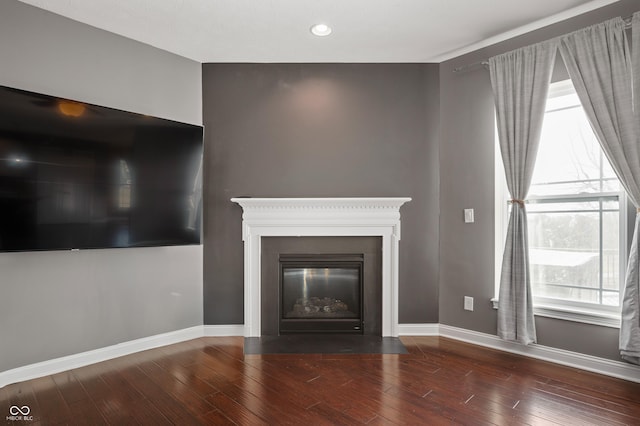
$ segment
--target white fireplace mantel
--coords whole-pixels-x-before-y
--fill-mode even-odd
[[[244,242],[244,313],[246,337],[259,337],[261,333],[261,237],[278,236],[382,236],[382,336],[398,337],[398,252],[400,236],[400,206],[412,199],[408,197],[377,198],[232,198],[231,201],[240,205],[243,209],[242,237]]]

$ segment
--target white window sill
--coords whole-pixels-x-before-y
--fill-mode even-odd
[[[534,315],[539,316],[584,323],[614,328],[620,328],[620,314],[593,310],[589,310],[574,308],[566,306],[546,304],[536,304],[534,307]],[[494,297],[491,301],[494,309],[498,309],[498,299]]]

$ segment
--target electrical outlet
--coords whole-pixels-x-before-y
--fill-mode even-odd
[[[474,298],[472,297],[465,296],[464,299],[464,309],[469,311],[473,311],[474,310],[473,306],[474,302]]]

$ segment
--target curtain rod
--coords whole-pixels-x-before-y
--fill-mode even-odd
[[[464,66],[460,66],[453,69],[453,73],[460,73],[468,71],[475,69],[479,67],[483,67],[484,69],[488,69],[489,61],[487,60],[481,60],[483,61],[478,61]],[[625,23],[624,29],[628,29],[631,28],[632,16],[628,16],[622,19]]]

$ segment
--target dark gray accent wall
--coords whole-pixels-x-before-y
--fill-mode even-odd
[[[96,250],[8,253],[0,253],[0,372],[30,364],[202,324],[202,246]],[[195,124],[201,124],[201,68],[200,64],[16,1],[1,1],[0,6],[0,84]]]
[[[480,66],[464,73],[454,73],[453,68],[475,63],[504,52],[551,38],[618,16],[627,17],[640,8],[637,0],[624,0],[609,6],[460,57],[441,64],[440,73],[441,123],[441,147],[440,152],[441,192],[440,206],[442,213],[440,223],[440,323],[491,334],[496,334],[496,311],[491,308],[490,300],[494,295],[494,143],[494,111],[489,72]],[[539,344],[612,359],[619,359],[617,344],[618,329],[538,317],[536,321]],[[476,222],[472,224],[463,224],[463,208],[475,208]],[[463,296],[475,296],[475,310],[471,312],[463,310]]]
[[[400,245],[399,319],[401,323],[434,323],[438,321],[438,262],[439,166],[438,150],[439,128],[439,99],[438,66],[426,64],[203,64],[203,118],[206,130],[205,147],[206,181],[204,231],[204,306],[205,324],[243,324],[243,247],[241,237],[241,208],[229,199],[240,196],[267,197],[313,197],[408,196],[414,199],[402,207],[402,238]]]

